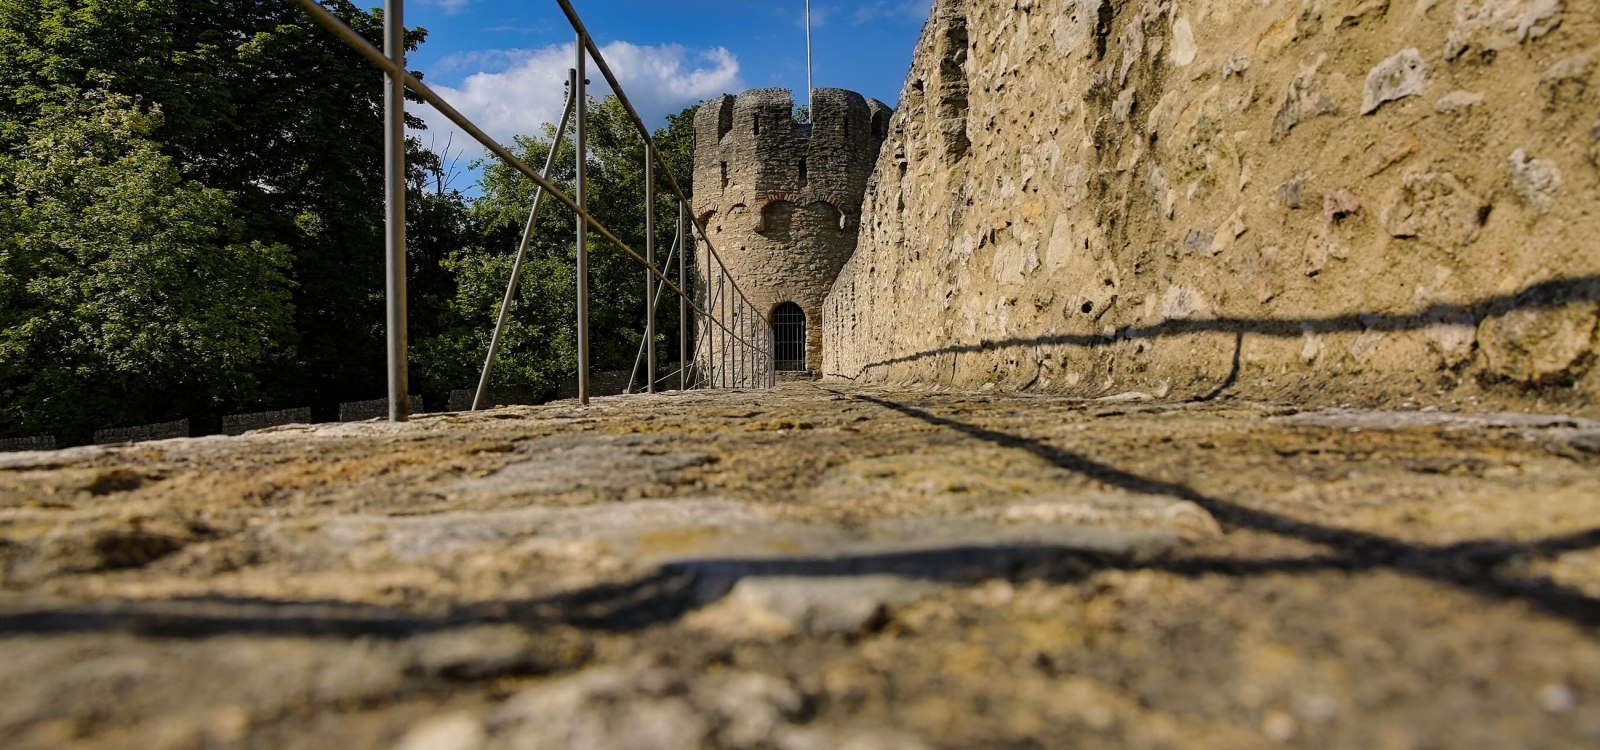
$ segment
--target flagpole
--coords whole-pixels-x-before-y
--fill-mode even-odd
[[[814,118],[813,104],[812,59],[811,21],[810,6],[810,0],[805,0],[805,17],[807,56],[807,123],[812,122]]]

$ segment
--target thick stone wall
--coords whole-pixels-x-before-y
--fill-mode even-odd
[[[1099,395],[1135,390],[1173,398],[1227,393],[1308,401],[1508,401],[1594,412],[1600,249],[1600,3],[1572,0],[1127,0],[1018,1],[939,0],[927,25],[866,198],[860,244],[827,299],[824,375],[864,381],[1041,389]]]
[[[764,89],[713,99],[700,107],[695,125],[694,209],[738,286],[763,316],[783,302],[796,302],[807,315],[809,365],[814,372],[821,367],[821,306],[838,272],[855,247],[862,198],[892,111],[880,102],[840,89],[815,89],[813,96],[815,111],[808,126],[794,123],[792,95],[786,89]],[[694,259],[704,274],[704,251]],[[701,351],[717,356],[714,345]]]

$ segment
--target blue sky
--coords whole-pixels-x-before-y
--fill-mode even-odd
[[[804,0],[574,0],[574,4],[635,104],[652,127],[663,125],[662,115],[719,94],[763,87],[790,87],[803,102],[805,85]],[[573,33],[554,0],[408,0],[405,22],[431,31],[427,43],[409,60],[409,67],[424,72],[426,81],[489,133],[505,142],[518,133],[539,132],[539,125],[559,118],[566,72],[573,60]],[[812,0],[815,86],[849,88],[892,105],[896,104],[915,42],[933,0]],[[450,130],[434,112],[418,111],[431,127],[422,139],[438,148]],[[601,76],[592,73],[597,96],[605,93]],[[464,137],[457,135],[454,144],[459,153]]]

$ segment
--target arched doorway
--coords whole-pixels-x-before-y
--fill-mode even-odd
[[[807,338],[805,312],[794,302],[784,302],[773,309],[771,317],[773,330],[775,369],[780,372],[802,372],[807,370],[806,344]]]

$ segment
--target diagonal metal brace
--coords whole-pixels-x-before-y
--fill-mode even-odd
[[[504,297],[498,315],[471,409],[475,411],[480,409],[486,397],[493,367],[502,339],[510,308],[513,303],[520,284],[521,270],[532,239],[536,218],[545,192],[543,186],[539,185],[536,190],[517,252]],[[541,174],[548,180],[575,106],[577,93],[575,69],[569,69],[568,96],[565,108]]]

